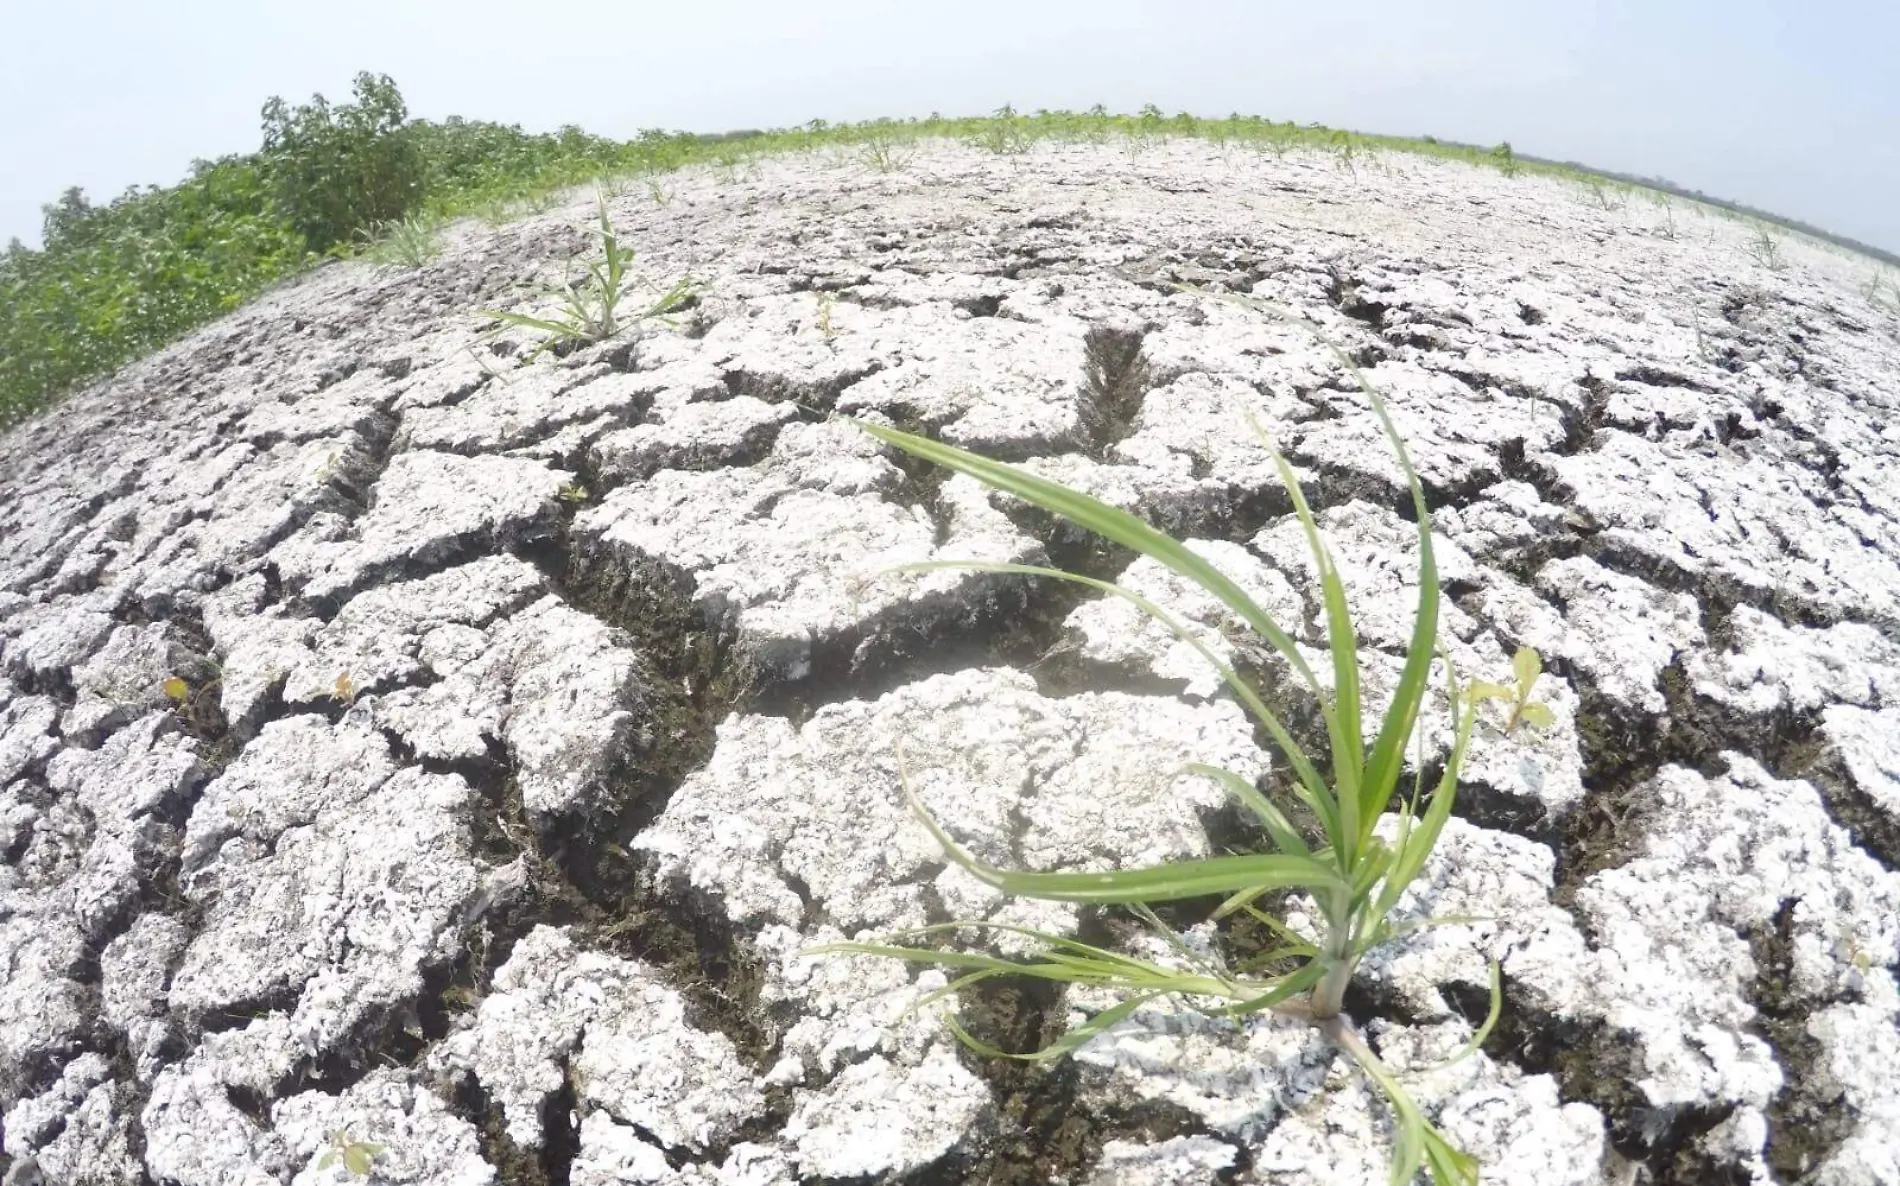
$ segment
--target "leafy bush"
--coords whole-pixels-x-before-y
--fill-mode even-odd
[[[394,82],[386,76],[359,72],[352,86],[356,102],[332,107],[320,93],[304,106],[291,108],[279,97],[273,97],[263,106],[263,159],[276,184],[280,203],[293,227],[303,234],[311,250],[322,252],[349,241],[358,231],[379,224],[400,222],[425,195],[425,162],[407,122],[406,106]]]
[[[624,144],[570,128],[538,136],[510,126],[452,117],[440,123],[410,120],[394,82],[367,73],[356,80],[355,102],[333,106],[320,96],[296,109],[275,98],[264,108],[264,151],[194,165],[192,175],[176,186],[134,188],[106,206],[94,206],[75,188],[45,209],[44,247],[35,251],[16,242],[0,255],[0,428],[19,420],[78,384],[162,345],[247,300],[266,286],[317,259],[316,252],[345,253],[361,245],[380,261],[415,267],[436,249],[431,228],[447,218],[494,204],[517,210],[544,199],[550,190],[606,174],[674,169],[701,148],[696,138],[654,130]]]
[[[0,259],[0,427],[24,416],[77,383],[169,341],[193,327],[234,308],[306,259],[304,239],[283,218],[268,180],[253,158],[197,162],[189,179],[172,188],[131,189],[105,207],[92,206],[76,188],[47,210],[44,250],[33,251],[14,243]]]

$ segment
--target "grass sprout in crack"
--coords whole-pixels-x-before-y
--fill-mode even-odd
[[[385,222],[359,232],[363,254],[373,262],[385,268],[417,269],[427,265],[442,254],[441,223],[417,214],[400,220]]]
[[[1403,760],[1433,677],[1441,596],[1424,493],[1383,401],[1351,360],[1334,352],[1357,379],[1398,456],[1416,511],[1419,546],[1419,597],[1408,651],[1390,707],[1373,722],[1362,700],[1359,646],[1342,581],[1291,467],[1267,441],[1312,553],[1324,610],[1331,680],[1321,680],[1288,633],[1234,582],[1180,542],[1133,516],[1067,487],[961,449],[880,425],[860,423],[862,430],[908,454],[980,480],[1171,568],[1215,597],[1280,656],[1318,704],[1329,749],[1322,762],[1308,753],[1254,686],[1162,607],[1118,584],[1062,570],[1028,565],[936,562],[902,570],[960,567],[1075,582],[1134,603],[1207,660],[1282,752],[1295,778],[1292,792],[1318,822],[1317,842],[1311,845],[1283,808],[1247,779],[1224,769],[1196,764],[1188,769],[1218,782],[1261,824],[1273,850],[1105,872],[1021,872],[988,865],[969,853],[904,789],[912,808],[951,861],[1007,896],[1127,908],[1165,940],[1174,959],[1137,958],[1053,934],[981,922],[946,924],[870,942],[828,944],[821,952],[875,955],[955,969],[959,976],[920,1006],[986,980],[1011,975],[1111,991],[1121,998],[1032,1055],[1010,1055],[981,1043],[953,1019],[948,1023],[960,1039],[983,1056],[1052,1059],[1071,1053],[1159,997],[1175,997],[1214,1016],[1233,1018],[1268,1011],[1306,1021],[1320,1029],[1378,1085],[1392,1108],[1395,1134],[1390,1183],[1405,1186],[1425,1166],[1438,1186],[1470,1186],[1478,1181],[1478,1164],[1440,1134],[1342,1010],[1355,969],[1366,953],[1419,927],[1467,921],[1447,918],[1400,925],[1389,917],[1409,884],[1419,875],[1451,812],[1479,709],[1488,699],[1506,702],[1512,727],[1537,724],[1549,711],[1527,697],[1541,664],[1535,652],[1519,652],[1510,685],[1476,683],[1462,687],[1446,655],[1442,666],[1455,739],[1437,784],[1426,796],[1421,761],[1408,793],[1401,792]],[[1273,948],[1234,966],[1199,952],[1155,914],[1157,904],[1215,895],[1225,897],[1215,916],[1245,914],[1276,937]],[[1256,905],[1264,895],[1285,890],[1306,892],[1315,902],[1320,934],[1309,939]],[[935,945],[965,929],[1005,932],[1029,941],[1030,954],[1018,960]],[[1493,965],[1491,1014],[1453,1061],[1477,1051],[1500,1013],[1499,974]],[[1397,794],[1396,827],[1377,828]]]
[[[632,248],[623,246],[608,214],[605,195],[597,193],[597,226],[594,232],[601,242],[601,255],[584,263],[581,274],[547,290],[559,303],[559,307],[544,316],[501,310],[486,310],[482,313],[500,328],[511,326],[539,332],[545,336],[524,361],[530,361],[545,351],[604,342],[642,322],[652,320],[665,321],[669,315],[691,307],[700,285],[690,277],[681,278],[644,307],[628,314],[621,306],[630,294],[629,271],[635,254]]]

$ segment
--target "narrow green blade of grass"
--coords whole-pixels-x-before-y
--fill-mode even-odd
[[[1431,518],[1424,491],[1382,397],[1351,359],[1335,349],[1369,399],[1396,454],[1414,506],[1419,552],[1419,598],[1407,654],[1394,696],[1366,766],[1364,790],[1369,815],[1381,810],[1399,781],[1406,741],[1412,735],[1424,698],[1437,643],[1440,596],[1439,580],[1432,540]]]
[[[1186,770],[1216,780],[1235,798],[1259,819],[1280,851],[1289,855],[1306,856],[1311,855],[1302,838],[1285,815],[1250,782],[1237,774],[1219,767],[1197,763],[1189,763]]]
[[[1321,702],[1322,710],[1331,716],[1331,705],[1290,637],[1231,579],[1185,546],[1136,517],[1082,493],[1017,468],[949,445],[885,426],[853,419],[852,423],[878,439],[935,464],[976,478],[985,484],[1014,495],[1110,540],[1150,557],[1201,585],[1277,649]]]
[[[1332,742],[1335,795],[1339,803],[1341,826],[1333,838],[1342,868],[1350,867],[1356,858],[1356,848],[1364,840],[1359,816],[1366,810],[1359,793],[1365,757],[1361,720],[1358,645],[1342,583],[1294,471],[1258,424],[1250,417],[1250,424],[1271,455],[1283,485],[1287,489],[1313,558],[1327,618],[1327,643],[1334,670],[1333,713],[1328,719]]]
[[[1309,324],[1267,303],[1239,293],[1205,294],[1233,305],[1268,314],[1309,331],[1334,357],[1366,395],[1394,452],[1413,504],[1419,543],[1419,599],[1409,648],[1393,698],[1364,768],[1358,789],[1359,836],[1366,836],[1395,788],[1401,771],[1404,745],[1412,733],[1422,704],[1436,645],[1440,596],[1436,564],[1431,539],[1431,519],[1423,488],[1382,396],[1351,357]],[[1200,292],[1188,286],[1176,286],[1186,293]]]
[[[1501,970],[1499,963],[1495,960],[1490,963],[1489,976],[1490,999],[1487,1016],[1465,1045],[1439,1065],[1443,1067],[1456,1064],[1480,1050],[1501,1017],[1503,1001]]]
[[[969,854],[949,836],[906,787],[913,809],[950,859],[980,880],[1005,893],[1038,899],[1105,904],[1150,903],[1234,892],[1246,888],[1301,888],[1319,892],[1336,891],[1343,887],[1333,868],[1312,858],[1280,854],[1217,857],[1111,872],[1043,873],[1014,872],[987,865]]]
[[[486,310],[482,315],[507,324],[538,331],[564,338],[575,335],[576,331],[571,325],[519,313],[495,310]]]
[[[1222,1014],[1238,1016],[1270,1009],[1314,988],[1325,976],[1326,966],[1318,960],[1308,963],[1284,977],[1266,992],[1239,1002],[1222,1010]]]
[[[1096,1014],[1081,1025],[1067,1031],[1049,1045],[1038,1050],[1025,1053],[1008,1052],[977,1039],[954,1018],[946,1019],[946,1024],[961,1042],[977,1053],[987,1057],[1035,1063],[1046,1062],[1066,1056],[1108,1029],[1125,1020],[1153,998],[1154,994],[1133,996]]]
[[[1447,658],[1447,688],[1454,719],[1453,760],[1448,762],[1425,810],[1414,829],[1404,836],[1404,842],[1374,906],[1374,917],[1383,919],[1410,883],[1418,876],[1435,845],[1455,802],[1458,770],[1469,743],[1476,716],[1475,705],[1462,707],[1456,673]]]
[[[915,573],[955,569],[1056,579],[1079,584],[1125,599],[1171,631],[1181,641],[1193,649],[1217,671],[1243,705],[1257,718],[1292,766],[1298,779],[1296,793],[1320,819],[1329,836],[1338,826],[1333,794],[1307,755],[1280,720],[1259,695],[1230,665],[1222,662],[1192,632],[1158,605],[1121,585],[1064,570],[1040,566],[980,561],[944,560],[893,566],[888,572]]]

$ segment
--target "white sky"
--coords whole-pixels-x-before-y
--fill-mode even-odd
[[[416,116],[486,118],[544,131],[567,122],[619,137],[651,125],[700,131],[886,116],[981,113],[999,106],[1134,109],[1147,102],[1204,115],[1243,114],[1486,143],[1508,139],[1521,151],[1669,179],[1900,250],[1900,5],[1891,0],[1569,0],[1358,0],[1348,3],[1217,0],[962,1],[830,0],[565,1],[549,5],[491,0],[321,0],[311,3],[0,0],[0,237],[38,242],[39,207],[73,183],[103,201],[133,183],[177,181],[192,159],[256,148],[259,106],[272,93],[300,103],[315,90],[343,100],[358,69],[392,74]]]

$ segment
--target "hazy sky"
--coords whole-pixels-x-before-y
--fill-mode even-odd
[[[1277,0],[956,0],[955,4],[891,0],[695,0],[691,2],[318,0],[304,3],[0,0],[0,236],[38,241],[40,206],[74,183],[102,201],[132,183],[177,181],[192,159],[256,148],[259,108],[267,96],[344,98],[358,69],[392,74],[416,116],[487,118],[544,131],[567,122],[618,137],[652,125],[701,131],[887,116],[982,113],[1010,101],[1020,109],[1158,106],[1206,115],[1243,114],[1486,143],[1508,140],[1521,151],[1667,178],[1900,250],[1900,7],[1891,0],[1570,0],[1366,0],[1294,3]]]

